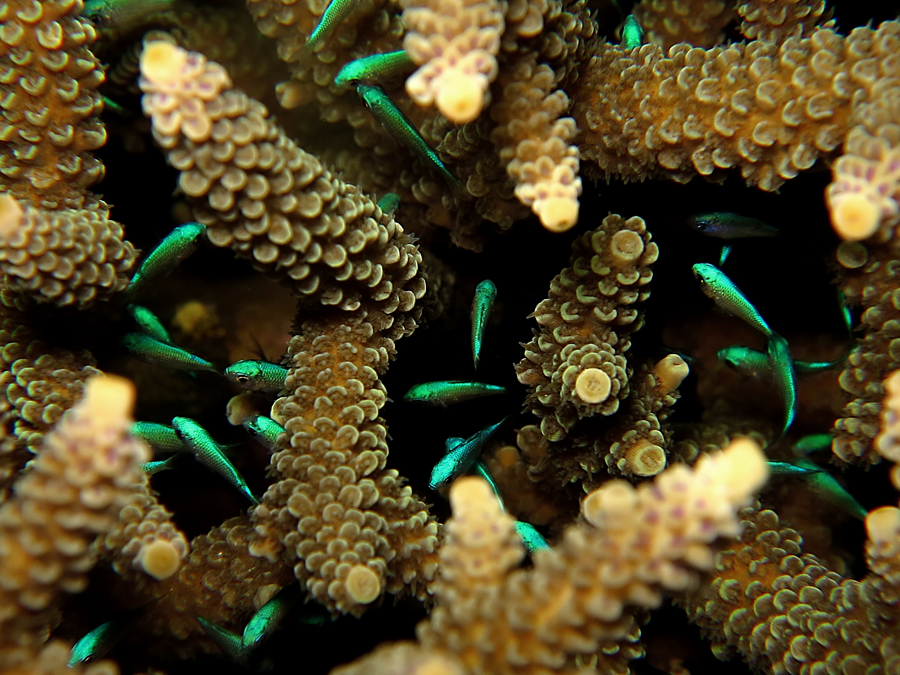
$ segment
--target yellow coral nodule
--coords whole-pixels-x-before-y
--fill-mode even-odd
[[[0,236],[5,238],[10,236],[18,227],[21,221],[24,212],[21,206],[15,198],[7,193],[0,196]]]
[[[682,381],[686,378],[690,371],[689,367],[682,357],[676,354],[670,354],[655,365],[653,371],[654,378],[656,379],[658,389],[662,394],[666,394],[678,389]]]
[[[174,575],[181,566],[182,559],[181,552],[170,542],[161,538],[143,546],[137,561],[142,569],[149,575],[158,580],[164,580]]]
[[[579,204],[578,199],[565,197],[552,197],[550,198],[534,201],[533,210],[545,228],[554,232],[564,232],[570,229],[578,222]]]
[[[609,375],[600,369],[594,368],[590,368],[583,371],[578,376],[575,382],[575,392],[579,399],[586,403],[591,404],[601,403],[609,397],[611,390],[611,381]]]
[[[610,252],[615,257],[618,262],[632,262],[638,259],[642,254],[644,250],[644,245],[642,237],[637,233],[631,230],[621,230],[612,237],[610,245]]]
[[[664,449],[646,439],[640,439],[631,446],[625,453],[625,459],[627,467],[634,475],[644,477],[653,476],[661,472],[666,466],[667,461]]]
[[[480,114],[484,104],[485,93],[481,83],[483,76],[467,76],[461,73],[451,72],[441,79],[440,87],[435,100],[436,105],[441,113],[450,121],[456,124],[463,124],[475,120]]]
[[[84,393],[84,408],[91,419],[98,424],[107,425],[114,425],[122,421],[130,421],[135,399],[135,389],[132,383],[127,379],[113,375],[100,375],[89,379],[85,384]]]
[[[867,516],[865,522],[869,540],[872,542],[888,542],[896,540],[900,531],[900,509],[889,506],[885,506],[871,511]]]
[[[839,196],[832,202],[831,215],[832,224],[837,233],[846,240],[857,241],[865,239],[873,235],[877,230],[881,220],[881,211],[876,203],[861,193],[854,193]]]
[[[153,41],[145,46],[140,59],[140,69],[143,76],[154,82],[171,81],[176,80],[186,65],[188,59],[187,52],[176,45],[163,41]]]
[[[867,262],[868,256],[868,252],[865,245],[857,241],[845,241],[840,244],[837,249],[836,254],[837,261],[844,267],[850,269],[855,269],[861,267]]]
[[[375,600],[380,596],[382,589],[381,579],[373,570],[364,565],[357,564],[353,566],[346,579],[346,587],[349,594],[353,601],[360,604],[369,604]]]

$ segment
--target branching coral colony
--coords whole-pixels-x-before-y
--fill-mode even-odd
[[[298,618],[316,609],[339,627],[347,651],[327,651],[313,638],[301,648],[340,673],[627,673],[643,657],[666,672],[681,672],[710,655],[741,660],[759,672],[844,675],[900,673],[900,511],[885,492],[885,460],[900,491],[900,123],[900,22],[838,29],[842,9],[817,0],[644,0],[632,8],[647,43],[620,46],[618,5],[580,0],[417,0],[190,2],[8,0],[0,6],[0,553],[0,673],[185,671],[212,654],[251,668],[296,669]],[[654,294],[703,297],[684,281],[699,258],[651,216],[663,181],[649,182],[623,216],[592,212],[579,171],[607,180],[724,178],[739,171],[751,196],[830,166],[830,184],[815,187],[820,211],[793,230],[826,254],[831,283],[859,317],[830,356],[843,369],[800,387],[798,423],[780,438],[782,412],[713,363],[719,332],[734,325],[654,303]],[[449,344],[477,282],[469,264],[496,274],[504,323],[488,338],[480,369],[528,334],[508,316],[520,300],[533,306],[534,335],[503,368],[515,407],[525,407],[483,456],[502,502],[481,478],[461,477],[448,489],[452,516],[442,525],[410,456],[433,464],[447,437],[472,434],[476,413],[446,414],[447,428],[433,431],[389,407],[393,437],[381,412],[390,399],[383,379],[392,359],[420,350],[415,370],[451,366],[465,343]],[[227,431],[222,408],[234,389],[214,372],[187,377],[124,360],[118,341],[151,304],[166,324],[154,345],[197,350],[218,373],[262,327],[241,312],[282,306],[260,276],[281,285],[297,304],[290,336],[272,329],[287,374],[277,397],[249,391],[230,400],[227,417],[235,426],[252,413],[271,416],[271,450],[208,440],[217,462],[250,475],[251,508],[219,483],[188,504],[176,482],[150,477],[152,452],[130,427],[135,415],[158,422],[190,416]],[[767,460],[802,471],[848,472],[851,487],[872,485],[864,554],[804,488],[782,489]],[[146,246],[188,220],[208,244],[195,268],[138,295],[131,283]],[[670,597],[707,641],[706,656],[665,646],[657,609]],[[371,115],[352,86],[334,79],[351,60],[390,53],[393,65],[364,73],[388,107]],[[824,458],[797,460],[813,416],[825,409]],[[540,527],[552,546],[525,559],[515,519]],[[767,364],[788,369],[815,340],[807,330]],[[165,463],[206,491],[186,450]],[[375,646],[364,621],[374,612],[393,642]],[[426,348],[407,338],[425,322],[434,331]],[[69,666],[71,645],[98,626],[107,626],[87,641]],[[415,632],[391,623],[404,610],[419,621]],[[848,569],[864,556],[869,572],[858,582]],[[772,271],[755,263],[739,284]],[[275,629],[291,641],[258,646]],[[681,351],[655,349],[673,334]],[[545,252],[540,225],[557,237]],[[560,272],[532,283],[536,268]],[[413,467],[411,485],[394,466]],[[568,265],[555,247],[572,245]]]

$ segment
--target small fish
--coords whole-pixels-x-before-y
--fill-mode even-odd
[[[182,454],[175,454],[163,460],[156,460],[142,464],[141,469],[147,476],[151,476],[162,471],[173,469],[176,463],[180,462],[182,458]]]
[[[395,77],[411,72],[415,69],[415,65],[404,50],[400,50],[391,52],[373,55],[354,60],[344,65],[333,82],[338,88],[355,87],[361,84],[370,85],[376,85],[390,80]]]
[[[455,447],[442,458],[435,466],[432,471],[429,483],[430,489],[437,490],[446,485],[459,476],[467,472],[476,461],[485,446],[510,417],[506,417],[501,421],[478,432]]]
[[[118,618],[104,623],[92,630],[77,641],[71,649],[68,667],[73,668],[78,665],[90,663],[95,660],[102,658],[112,650],[125,634],[125,630],[130,623],[131,617],[123,618]]]
[[[793,445],[793,449],[798,453],[804,455],[831,447],[834,437],[828,433],[822,434],[814,434],[805,436],[800,439]]]
[[[191,222],[174,228],[143,261],[139,269],[132,279],[126,291],[126,297],[132,298],[138,293],[153,279],[168,273],[197,250],[201,244],[207,227],[199,223]]]
[[[269,450],[275,452],[278,448],[278,439],[281,433],[285,432],[285,428],[270,418],[260,415],[253,415],[245,418],[242,422],[242,425],[249,435]]]
[[[223,477],[243,494],[255,505],[259,504],[258,500],[252,493],[241,475],[225,455],[222,448],[199,423],[192,419],[183,417],[175,417],[172,421],[173,426],[184,444],[204,466]]]
[[[149,16],[170,11],[175,0],[86,0],[81,15],[91,20],[100,28],[110,27],[118,32],[124,33],[135,29],[143,25]]]
[[[152,365],[183,371],[200,371],[219,372],[213,364],[178,347],[160,341],[143,333],[129,333],[120,338],[120,343],[133,357]]]
[[[121,117],[132,117],[133,115],[132,111],[125,108],[116,102],[106,96],[101,96],[104,106],[104,111],[109,111]]]
[[[483,462],[479,460],[473,465],[471,473],[484,479],[489,485],[496,496],[502,510],[506,510],[502,495],[492,475],[487,467]],[[446,445],[448,453],[465,439],[459,438],[447,439]],[[450,441],[455,441],[452,447]]]
[[[280,365],[262,360],[241,360],[227,367],[224,372],[225,377],[242,388],[248,390],[279,394],[284,387],[286,377],[289,369]]]
[[[310,35],[306,43],[307,50],[311,52],[322,42],[327,39],[346,18],[355,10],[358,5],[360,0],[331,0],[328,6],[323,13],[318,23]]]
[[[177,453],[185,450],[184,445],[173,428],[166,425],[150,422],[136,421],[131,424],[130,433],[142,439],[155,451],[166,453]]]
[[[838,289],[836,291],[842,321],[848,333],[852,333],[855,325],[853,314],[848,302],[846,296],[842,290]]]
[[[242,636],[225,629],[210,621],[197,615],[197,619],[204,631],[223,652],[233,660],[239,663],[246,662],[247,652],[243,646]]]
[[[445,166],[435,151],[431,149],[403,112],[399,109],[380,87],[362,84],[357,87],[357,92],[365,105],[376,119],[396,142],[405,147],[422,160],[440,173],[455,192],[459,190],[459,185],[456,179]]]
[[[299,598],[299,591],[292,585],[278,593],[254,614],[244,628],[242,639],[244,649],[248,651],[256,648],[272,634]]]
[[[754,218],[730,212],[714,212],[694,215],[687,219],[688,225],[698,233],[708,236],[726,240],[735,239],[779,236],[780,231],[764,222]]]
[[[782,431],[783,436],[787,431],[796,417],[797,403],[796,375],[793,361],[787,341],[779,335],[773,333],[768,339],[767,350],[768,359],[772,373],[773,380],[785,404],[785,419]]]
[[[699,263],[692,266],[694,276],[699,279],[702,292],[709,297],[713,299],[717,306],[725,312],[745,321],[768,337],[774,334],[756,309],[743,294],[723,272],[711,264],[705,263]]]
[[[733,246],[729,244],[726,244],[721,247],[718,263],[719,268],[723,267],[733,251]]]
[[[515,529],[529,554],[533,556],[540,550],[549,550],[550,547],[543,536],[529,523],[522,521],[516,521],[515,525]]]
[[[811,469],[811,474],[801,477],[809,485],[811,490],[827,502],[839,508],[853,517],[864,521],[869,512],[829,473],[822,470],[813,462],[806,458],[800,458],[795,462],[799,467]]]
[[[633,14],[629,14],[626,18],[622,30],[622,39],[621,44],[624,49],[633,49],[641,46],[644,42],[645,32]]]
[[[377,205],[382,211],[386,215],[389,217],[393,216],[401,204],[401,199],[399,195],[395,193],[386,193],[382,198],[378,200]]]
[[[801,467],[788,462],[776,461],[768,461],[770,476],[806,476],[810,474],[822,471],[822,469],[818,468],[813,469],[805,467]]]
[[[722,349],[717,353],[718,359],[743,374],[754,377],[770,378],[772,373],[766,354],[743,346],[734,345]],[[840,367],[846,360],[846,356],[832,361],[820,362],[794,361],[795,373],[800,376],[806,376],[834,369]]]
[[[478,366],[483,343],[484,335],[489,317],[497,294],[497,288],[491,280],[484,280],[477,285],[471,310],[471,343],[475,370]]]
[[[464,401],[482,397],[509,393],[505,387],[477,382],[461,381],[435,381],[415,385],[408,390],[404,396],[404,401],[446,406]]]
[[[160,321],[153,312],[145,307],[134,304],[129,304],[126,309],[132,317],[141,331],[157,340],[168,344],[172,344],[172,339]]]

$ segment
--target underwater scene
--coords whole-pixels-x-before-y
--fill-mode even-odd
[[[514,673],[900,675],[900,159],[900,5],[795,0],[5,0],[0,12],[0,674],[218,672],[457,675]]]

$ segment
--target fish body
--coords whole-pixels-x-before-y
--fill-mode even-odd
[[[242,422],[242,425],[249,435],[269,450],[275,452],[278,448],[278,439],[281,433],[285,432],[285,428],[270,418],[260,415],[253,415],[245,418]]]
[[[122,117],[132,117],[133,113],[113,100],[105,96],[101,96],[104,106],[104,111],[108,111]]]
[[[718,263],[719,268],[723,267],[733,251],[733,246],[730,244],[726,244],[721,247]]]
[[[243,646],[245,650],[253,650],[268,638],[275,631],[282,620],[294,605],[299,597],[299,593],[292,586],[283,590],[270,600],[257,611],[245,626],[242,637]]]
[[[529,523],[522,521],[516,521],[515,525],[515,529],[526,549],[532,556],[540,550],[549,550],[550,547],[543,536]]]
[[[766,378],[770,378],[772,373],[767,354],[742,346],[734,345],[721,349],[717,354],[719,359],[736,370],[748,376]],[[846,361],[847,356],[833,361],[820,362],[800,361],[794,361],[794,369],[796,374],[800,376],[806,376],[837,368]]]
[[[465,473],[474,465],[485,446],[509,418],[508,417],[495,424],[487,427],[462,442],[445,455],[435,466],[432,471],[429,483],[430,489],[437,490],[446,485],[461,475]]]
[[[447,405],[482,397],[503,394],[507,393],[507,388],[500,386],[477,382],[463,381],[434,381],[415,385],[408,390],[404,396],[404,401],[411,402],[425,403],[431,405]]]
[[[719,269],[709,263],[698,263],[692,267],[694,275],[700,282],[701,289],[705,295],[713,299],[717,306],[725,312],[743,320],[761,332],[768,338],[774,333],[756,309],[730,279]]]
[[[120,343],[133,357],[152,365],[178,370],[189,371],[200,371],[219,372],[213,364],[178,347],[158,340],[148,335],[141,333],[130,333],[120,337]]]
[[[401,199],[399,195],[395,193],[387,193],[378,200],[377,205],[385,215],[392,217],[399,207],[401,202]]]
[[[834,437],[828,433],[822,434],[813,434],[805,436],[800,439],[793,445],[793,449],[797,452],[804,455],[831,447]]]
[[[357,87],[357,91],[363,102],[375,118],[395,141],[406,148],[441,174],[455,192],[459,189],[458,182],[445,166],[435,151],[431,149],[403,112],[399,109],[380,87],[362,84]]]
[[[643,29],[633,14],[629,14],[626,18],[622,30],[622,39],[621,44],[624,49],[633,49],[644,44],[644,38],[645,34]]]
[[[199,223],[191,222],[174,228],[144,260],[131,282],[126,291],[127,297],[133,297],[153,279],[171,272],[177,265],[195,252],[201,244],[207,227]]]
[[[404,50],[400,50],[391,52],[373,55],[354,60],[346,64],[335,78],[334,84],[340,88],[355,87],[361,84],[370,85],[377,85],[400,75],[411,72],[415,69],[415,65]]]
[[[101,29],[108,27],[120,33],[125,33],[140,27],[152,15],[170,11],[175,0],[86,0],[81,15],[89,19]]]
[[[307,50],[312,51],[321,43],[328,38],[345,19],[355,10],[358,5],[360,0],[331,0],[328,6],[323,13],[318,23],[308,38],[306,45]]]
[[[200,616],[196,616],[197,620],[205,632],[221,650],[233,660],[239,663],[245,662],[247,654],[243,644],[242,637]]]
[[[497,293],[497,288],[491,280],[484,280],[477,285],[471,310],[471,342],[474,365],[477,370],[480,359],[486,327]]]
[[[694,215],[688,218],[688,225],[697,232],[704,235],[721,239],[736,239],[779,236],[780,231],[764,222],[754,218],[730,212],[713,212]]]
[[[259,502],[250,490],[242,476],[228,459],[219,445],[199,423],[192,419],[183,417],[175,417],[172,421],[173,426],[184,444],[204,466],[223,477],[243,494],[256,506]]]
[[[171,427],[166,425],[150,422],[136,421],[131,424],[130,433],[142,439],[155,451],[166,453],[176,453],[186,449],[175,430]]]
[[[104,623],[92,630],[77,641],[71,649],[68,667],[73,668],[80,664],[88,664],[95,660],[103,658],[122,638],[129,621],[121,619],[115,619]]]
[[[822,470],[813,462],[806,458],[801,458],[795,461],[798,466],[810,469],[811,473],[803,478],[813,492],[829,503],[837,507],[853,517],[864,521],[869,512],[829,473]]]
[[[767,348],[767,353],[773,379],[785,405],[785,419],[782,431],[782,436],[787,431],[796,417],[797,403],[796,375],[793,361],[787,341],[782,337],[773,333],[769,338]]]
[[[496,496],[502,510],[506,511],[502,495],[491,473],[485,464],[479,460],[473,465],[471,473],[484,479],[489,485]],[[447,439],[448,452],[453,450],[450,447],[450,440],[462,442],[465,439]],[[454,444],[454,447],[459,444]]]
[[[816,473],[823,470],[817,467],[814,469],[806,467],[802,467],[788,462],[774,461],[768,461],[770,476],[799,476],[797,477],[807,476],[812,473]]]
[[[248,390],[279,394],[284,388],[285,380],[289,370],[281,365],[261,360],[241,360],[227,367],[224,372],[225,377],[242,388]]]
[[[147,308],[136,304],[128,304],[127,310],[141,331],[157,340],[168,344],[172,344],[172,339],[163,325],[153,312]]]
[[[176,463],[181,461],[181,454],[175,454],[163,460],[157,460],[145,463],[141,465],[141,469],[147,476],[151,476],[162,471],[173,469]]]

